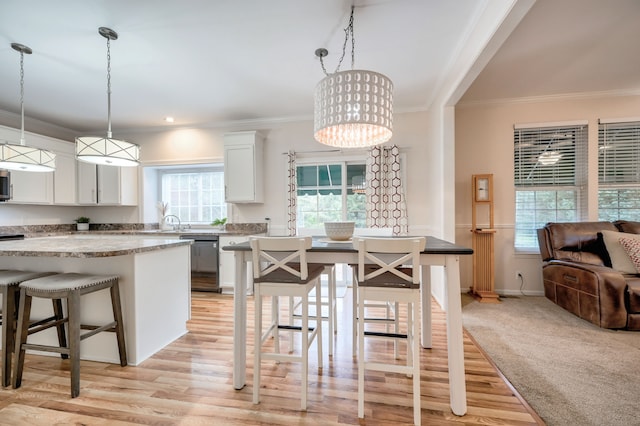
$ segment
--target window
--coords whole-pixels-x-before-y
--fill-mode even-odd
[[[608,221],[613,221],[621,219],[636,220],[640,217],[640,122],[623,122],[606,123],[600,122],[598,136],[598,180],[599,184],[598,197],[598,212],[599,220]]]
[[[516,206],[515,219],[515,244],[516,249],[538,250],[537,229],[549,222],[567,222],[578,221],[586,216],[586,197],[583,189],[586,182],[587,125],[569,125],[563,126],[528,128],[516,128],[514,132],[514,174]]]
[[[326,221],[356,221],[356,227],[366,227],[366,216],[364,187],[365,163],[357,163],[335,162],[335,163],[297,165],[297,222],[298,228],[321,228]]]
[[[161,172],[160,189],[162,201],[168,203],[169,209],[167,214],[173,214],[179,217],[182,223],[199,224],[209,224],[218,218],[227,217],[227,206],[224,200],[224,174],[222,164],[208,167],[188,168],[172,168]]]

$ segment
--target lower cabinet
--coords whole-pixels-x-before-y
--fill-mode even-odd
[[[228,236],[221,236],[219,238],[219,286],[222,293],[229,294],[233,293],[235,282],[235,259],[234,252],[222,250],[223,247],[240,243],[245,242],[249,240],[249,236],[244,235]],[[247,289],[248,293],[252,293],[253,289],[252,270],[247,271],[248,280]]]

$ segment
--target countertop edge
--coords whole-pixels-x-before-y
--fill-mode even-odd
[[[189,246],[194,242],[190,240],[168,239],[164,240],[155,238],[130,239],[119,241],[105,241],[102,237],[75,239],[67,239],[58,237],[44,237],[15,241],[0,242],[0,256],[17,257],[49,257],[72,258],[94,258],[124,256],[128,255],[155,251],[182,246]],[[94,243],[102,241],[103,245],[94,245],[86,247],[88,243]],[[51,247],[52,243],[57,247]]]

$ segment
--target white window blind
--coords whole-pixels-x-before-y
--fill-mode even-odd
[[[640,122],[636,122],[606,123],[600,123],[598,131],[598,179],[599,185],[598,198],[599,220],[616,220],[620,219],[635,220],[640,220]]]
[[[583,193],[587,172],[586,150],[587,142],[587,126],[583,124],[572,124],[555,126],[528,128],[518,128],[514,130],[514,180],[516,192],[516,202],[515,245],[516,249],[533,250],[538,249],[537,230],[548,222],[568,222],[581,220],[586,214],[586,198]]]
[[[632,123],[608,123],[599,125],[598,141],[599,155],[599,170],[598,174],[599,178],[599,184],[640,183],[640,122],[634,122]]]
[[[575,147],[579,144],[586,145],[586,126],[551,127],[530,129],[515,129],[514,134],[514,141],[515,187],[544,186],[575,186],[579,184],[578,180],[582,170],[587,165],[578,163],[578,152]]]

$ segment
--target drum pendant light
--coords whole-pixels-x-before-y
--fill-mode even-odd
[[[107,137],[85,136],[76,138],[76,156],[78,160],[91,163],[115,166],[137,166],[139,163],[139,146],[129,142],[112,138],[111,123],[111,78],[110,55],[110,41],[118,39],[118,34],[114,31],[105,27],[99,27],[98,33],[107,39],[107,66],[108,110],[108,124]]]
[[[314,97],[314,137],[320,143],[336,147],[349,148],[358,148],[374,146],[388,141],[392,135],[392,96],[393,84],[389,78],[377,72],[353,69],[355,60],[353,30],[354,7],[352,5],[349,23],[345,30],[345,39],[341,58],[335,72],[329,75],[325,68],[323,59],[329,52],[323,48],[316,49],[315,53],[319,58],[326,77],[316,85]],[[352,69],[348,71],[338,71],[344,58],[347,42],[351,37],[351,53]]]
[[[55,171],[55,154],[49,151],[37,148],[27,146],[25,142],[24,127],[24,54],[31,54],[32,50],[27,46],[17,43],[12,43],[11,47],[20,53],[20,92],[21,114],[21,125],[20,144],[0,143],[0,169],[6,169],[22,171],[45,172]]]

